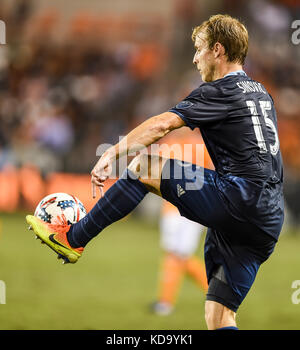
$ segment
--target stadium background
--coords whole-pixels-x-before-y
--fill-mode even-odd
[[[250,47],[245,69],[250,76],[262,82],[273,96],[277,108],[279,133],[285,168],[286,220],[282,236],[272,257],[262,267],[254,286],[239,312],[239,322],[242,329],[299,329],[300,304],[292,303],[293,281],[300,280],[299,268],[300,224],[300,118],[300,46],[292,43],[292,22],[300,18],[299,0],[256,0],[252,1],[214,0],[121,0],[107,1],[87,0],[50,1],[42,0],[0,0],[0,19],[6,23],[6,45],[0,45],[0,279],[6,284],[6,304],[0,304],[0,329],[205,329],[203,308],[204,296],[187,279],[181,292],[176,313],[167,317],[158,317],[149,312],[148,306],[155,298],[160,253],[157,223],[160,201],[150,195],[132,215],[104,231],[99,238],[90,243],[81,261],[74,266],[61,266],[46,248],[40,247],[26,229],[24,214],[32,211],[44,194],[60,191],[76,194],[89,209],[95,203],[90,196],[89,172],[97,160],[96,153],[97,146],[104,143],[115,143],[132,128],[148,117],[167,110],[182,98],[201,81],[192,64],[193,44],[190,39],[192,28],[214,13],[226,13],[239,17],[248,27],[250,35]],[[203,241],[197,254],[203,256]]]

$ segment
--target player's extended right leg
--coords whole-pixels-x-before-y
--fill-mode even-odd
[[[144,163],[149,163],[149,157],[135,157],[132,167],[128,167],[118,181],[107,190],[104,196],[100,199],[86,216],[78,222],[72,225],[60,224],[55,225],[47,224],[33,216],[27,216],[26,219],[38,237],[59,255],[59,257],[66,258],[68,262],[74,263],[78,260],[86,244],[95,237],[106,227],[126,216],[135,209],[149,191],[159,194],[159,178],[152,180],[151,177],[144,182],[140,173],[135,170],[140,168],[143,175]],[[160,158],[155,157],[154,165],[150,166],[150,176],[154,167],[161,164]],[[148,168],[145,172],[148,174]]]
[[[58,224],[48,224],[36,217],[31,215],[27,215],[26,220],[29,225],[29,228],[33,230],[36,235],[41,241],[47,245],[54,251],[58,254],[58,258],[62,258],[64,263],[76,263],[79,258],[80,258],[84,248],[81,247],[77,248],[72,248],[69,243],[67,239],[67,233],[70,229],[70,225],[63,221]]]

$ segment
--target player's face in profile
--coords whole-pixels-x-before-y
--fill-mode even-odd
[[[206,82],[210,82],[214,80],[214,76],[215,68],[214,58],[212,52],[209,48],[205,39],[205,38],[204,34],[200,33],[199,33],[196,38],[195,43],[195,49],[196,51],[193,59],[193,63],[196,65],[199,72],[203,81]]]

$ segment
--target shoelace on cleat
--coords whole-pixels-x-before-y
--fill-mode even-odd
[[[72,225],[69,225],[64,214],[63,214],[60,216],[58,215],[55,220],[55,223],[51,224],[48,224],[48,226],[49,228],[57,233],[63,234],[67,233],[71,226]]]

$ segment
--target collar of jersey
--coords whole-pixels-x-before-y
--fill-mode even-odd
[[[242,75],[246,76],[247,74],[246,75],[245,71],[241,70],[236,70],[238,71],[231,72],[227,74],[222,78],[224,78],[231,75]]]

